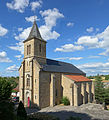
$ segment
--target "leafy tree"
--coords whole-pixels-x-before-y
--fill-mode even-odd
[[[12,87],[9,81],[5,78],[0,77],[0,120],[15,120],[14,117],[15,117],[14,114],[14,107],[13,103],[11,103],[9,98],[10,98],[11,93],[12,89]]]
[[[17,119],[20,120],[26,120],[27,119],[27,115],[26,111],[22,102],[20,101],[17,111]]]
[[[14,109],[14,104],[12,102],[4,101],[0,101],[0,120],[15,120]]]
[[[109,80],[109,75],[106,75],[105,78],[105,80]]]
[[[95,86],[95,99],[96,99],[98,103],[103,103],[105,100],[105,90],[104,86],[102,82],[102,80],[100,76],[98,76],[96,77]]]
[[[0,78],[0,101],[3,100],[8,100],[10,97],[12,89],[12,87],[9,81],[6,80],[6,78]]]

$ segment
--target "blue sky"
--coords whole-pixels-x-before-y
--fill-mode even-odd
[[[23,59],[23,45],[22,41],[27,38],[32,26],[34,18],[36,19],[40,31],[43,39],[47,40],[47,58],[49,58],[57,60],[71,63],[75,65],[82,70],[87,73],[87,75],[105,74],[109,74],[109,6],[109,0],[68,0],[70,1],[62,0],[2,0],[0,3],[0,76],[18,76],[18,69]]]

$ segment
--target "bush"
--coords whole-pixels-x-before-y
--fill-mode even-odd
[[[27,115],[26,111],[22,102],[20,101],[17,111],[17,119],[20,120],[26,120],[27,119]]]
[[[63,97],[61,101],[62,104],[66,105],[70,105],[70,102],[68,98],[67,97]]]
[[[10,102],[6,101],[0,101],[0,120],[15,120],[14,109],[14,104]]]
[[[28,120],[58,120],[60,119],[56,117],[48,114],[42,113],[35,113],[31,115],[29,115]]]

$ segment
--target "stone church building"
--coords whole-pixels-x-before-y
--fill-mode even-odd
[[[86,78],[86,74],[72,64],[58,61],[49,59],[46,58],[46,44],[47,42],[42,38],[38,29],[38,27],[35,21],[34,22],[34,23],[28,38],[24,41],[24,58],[21,65],[19,69],[19,83],[20,101],[22,101],[23,102],[25,107],[31,107],[38,106],[39,108],[43,108],[49,106],[53,106],[59,104],[60,104],[62,97],[65,96],[69,99],[70,103],[70,105],[75,106],[76,106],[90,102],[93,102],[94,98],[94,85],[90,79]]]

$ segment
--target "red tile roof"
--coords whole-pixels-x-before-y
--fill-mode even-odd
[[[67,77],[71,79],[76,82],[78,82],[89,81],[90,83],[91,80],[81,75],[64,75]]]
[[[17,87],[12,90],[14,90],[18,92],[19,92],[19,86],[17,84]]]

